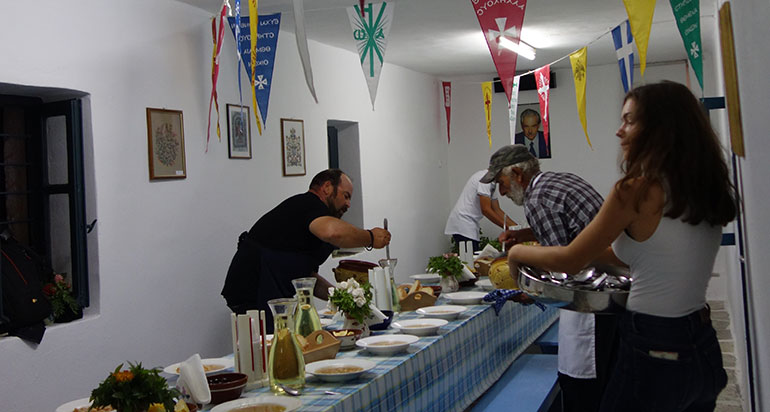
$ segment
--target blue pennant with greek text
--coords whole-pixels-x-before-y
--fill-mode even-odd
[[[266,123],[271,86],[281,18],[281,13],[266,15],[259,15],[259,19],[255,81],[255,91],[262,122]],[[240,30],[240,39],[236,39],[241,45],[241,60],[246,71],[248,78],[251,78],[250,33],[250,17],[241,17]],[[234,37],[236,24],[234,17],[228,17],[228,22]]]

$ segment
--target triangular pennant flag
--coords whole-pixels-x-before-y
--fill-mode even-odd
[[[549,113],[550,79],[550,65],[545,65],[535,71],[534,76],[535,75],[543,128],[543,133],[546,145],[546,146],[550,152],[549,129],[550,118]],[[539,157],[544,157],[541,153]],[[551,156],[549,152],[547,156]]]
[[[640,71],[643,77],[646,66],[646,55],[648,46],[648,42],[652,23],[656,0],[623,0],[626,9],[634,39],[635,39],[640,59]]]
[[[295,22],[295,36],[298,49],[304,72],[307,85],[312,96],[315,102],[318,103],[315,90],[311,65],[305,29],[304,16],[303,0],[293,0],[293,6]]]
[[[259,16],[259,25],[260,29],[259,38],[258,58],[256,63],[255,84],[255,90],[258,107],[262,120],[266,124],[274,67],[281,17],[281,13]],[[251,36],[241,36],[240,44],[243,55],[242,61],[247,74],[251,79],[251,64],[249,44]],[[250,17],[242,17],[240,29],[250,30]],[[236,31],[237,24],[233,17],[227,17],[234,36]]]
[[[587,47],[584,47],[570,55],[570,60],[572,68],[575,87],[577,108],[579,116],[588,144],[592,148],[591,142],[587,132],[586,109],[586,88],[587,66]]]
[[[488,1],[471,0],[482,31],[485,37],[508,101],[510,101],[513,80],[518,54],[503,46],[508,42],[519,44],[526,4],[526,0]]]
[[[482,82],[482,87],[484,107],[486,122],[486,128],[488,139],[490,150],[492,146],[491,139],[491,113],[492,91],[492,84],[491,80],[486,82]]]
[[[213,102],[216,107],[217,120],[216,124],[218,138],[221,142],[220,118],[216,88],[219,71],[219,57],[222,47],[224,35],[224,20],[226,12],[226,5],[223,4],[219,16],[212,19],[213,54],[212,59],[212,88],[209,107],[206,146],[206,153],[208,150],[208,145],[210,137],[211,111]]]
[[[697,78],[702,91],[703,89],[703,66],[701,40],[699,0],[670,0],[672,10],[689,59]]]
[[[624,22],[612,29],[612,37],[618,60],[622,85],[626,94],[633,86],[634,61],[633,44],[633,37],[628,20]]]
[[[511,97],[509,103],[509,125],[511,141],[511,144],[515,144],[515,133],[517,120],[516,118],[517,114],[518,96],[520,80],[520,76],[514,76],[513,81],[511,93]]]
[[[366,12],[366,17],[362,17],[362,11],[357,5],[349,8],[348,13],[353,33],[353,37],[356,43],[360,58],[361,65],[368,87],[373,109],[379,80],[392,21],[393,11],[393,4],[384,2],[375,4],[370,3],[365,6]]]
[[[250,54],[250,66],[255,68],[257,59],[258,25],[249,25],[250,33],[250,48],[249,46]],[[258,108],[256,96],[255,73],[253,69],[250,78],[250,82],[252,93],[252,103],[254,108],[255,116],[259,134],[262,135],[262,128],[258,112]],[[249,0],[249,16],[258,16],[257,0]]]
[[[237,54],[237,62],[236,67],[238,83],[239,99],[239,105],[243,108],[243,101],[241,81],[241,63],[243,59],[242,56],[245,44],[239,40],[241,37],[241,23],[240,0],[235,0],[235,25],[233,29],[232,19],[229,23],[233,31],[236,45]]]
[[[451,82],[442,82],[442,86],[444,98],[444,106],[446,114],[447,133],[448,143],[450,143],[450,126],[451,104]]]

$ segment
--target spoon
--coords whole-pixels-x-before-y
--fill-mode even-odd
[[[283,384],[279,383],[276,385],[283,390],[283,391],[292,396],[299,396],[301,395],[300,391],[291,388]]]

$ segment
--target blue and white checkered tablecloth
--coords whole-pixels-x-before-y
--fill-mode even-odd
[[[460,317],[441,328],[436,336],[422,337],[408,348],[408,352],[390,356],[376,356],[358,348],[338,353],[337,358],[363,358],[376,362],[377,366],[355,380],[342,383],[328,383],[309,375],[300,399],[302,403],[301,411],[455,411],[463,411],[492,385],[519,355],[558,318],[558,311],[552,308],[543,311],[533,305],[525,306],[507,301],[497,317],[490,304],[472,305]],[[259,396],[271,391],[266,387],[244,392],[243,397]],[[421,317],[413,311],[396,314],[394,321]],[[373,335],[397,333],[393,327]],[[337,391],[343,395],[326,395],[324,391]],[[441,297],[436,304],[447,303]]]

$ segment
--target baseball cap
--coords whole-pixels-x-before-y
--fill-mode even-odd
[[[502,169],[507,166],[513,165],[534,159],[534,157],[524,145],[518,144],[513,145],[508,145],[499,149],[491,156],[487,173],[480,179],[480,183],[489,183],[493,182]]]

